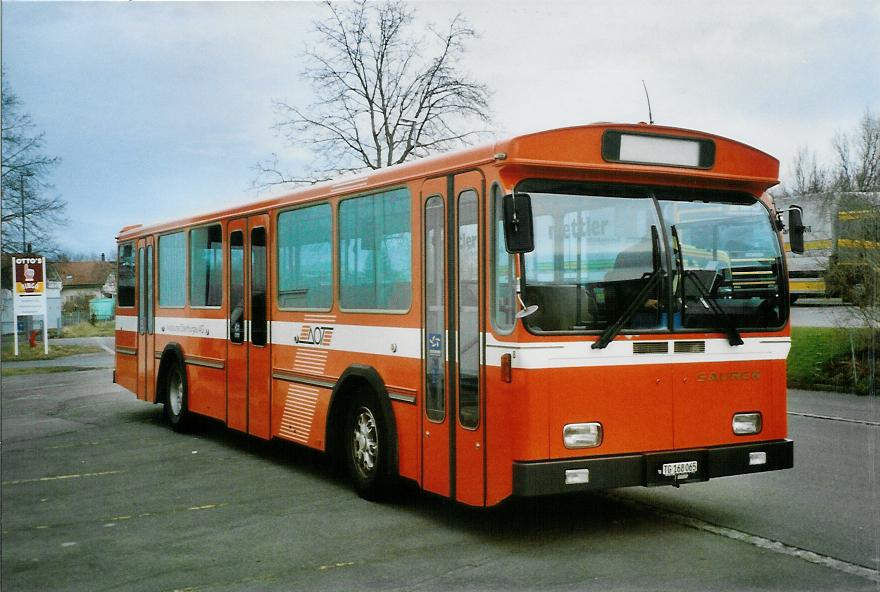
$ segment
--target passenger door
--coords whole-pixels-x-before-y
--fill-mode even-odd
[[[227,227],[227,259],[229,263],[228,299],[227,394],[227,424],[231,427],[266,439],[270,438],[270,369],[271,363],[269,329],[268,241],[269,215],[262,214],[230,221]]]
[[[481,302],[483,269],[480,255],[483,242],[482,205],[485,184],[481,172],[475,171],[454,176],[428,180],[423,187],[423,216],[424,292],[425,296],[423,348],[425,401],[422,416],[422,479],[424,488],[471,505],[483,505],[485,498],[485,432],[483,387],[483,347]]]
[[[154,266],[153,262],[154,240],[151,236],[137,241],[136,252],[137,279],[138,333],[137,343],[138,369],[137,395],[140,400],[155,401],[155,380],[154,327]]]

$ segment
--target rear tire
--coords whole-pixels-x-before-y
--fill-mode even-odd
[[[190,415],[188,408],[187,388],[183,372],[178,364],[172,364],[167,373],[164,383],[165,388],[163,397],[164,407],[164,414],[173,430],[180,432],[186,431],[190,424]]]
[[[387,498],[391,488],[391,478],[388,459],[389,446],[386,420],[375,398],[360,392],[354,399],[348,411],[343,432],[344,451],[348,470],[356,491],[362,498],[372,501],[380,501]]]

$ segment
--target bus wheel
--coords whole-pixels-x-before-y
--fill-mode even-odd
[[[359,393],[351,406],[347,417],[345,434],[347,466],[357,492],[362,498],[373,501],[378,501],[386,498],[389,489],[387,432],[384,418],[374,398]]]
[[[165,381],[164,406],[164,414],[173,429],[179,432],[187,430],[189,422],[189,413],[187,409],[188,403],[185,383],[183,379],[183,374],[179,365],[175,363],[169,367]]]

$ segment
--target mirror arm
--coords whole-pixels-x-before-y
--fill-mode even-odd
[[[780,210],[776,210],[775,226],[777,231],[782,231],[786,228],[785,224],[783,220],[783,215],[784,211]]]
[[[516,195],[515,188],[512,192],[512,201],[513,203],[511,223],[514,229],[514,230],[518,230],[519,221],[517,213],[516,204]]]
[[[516,299],[521,309],[515,314],[515,318],[522,319],[536,312],[540,308],[536,305],[526,306],[521,295],[525,285],[525,267],[524,254],[519,252],[518,257],[519,268],[520,273],[516,276],[516,282],[515,291]]]

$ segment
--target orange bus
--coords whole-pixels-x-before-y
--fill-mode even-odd
[[[125,227],[119,234],[115,381],[147,402],[161,403],[172,428],[182,431],[197,414],[262,439],[278,438],[323,451],[345,463],[360,496],[380,499],[398,477],[414,481],[423,489],[471,506],[491,506],[507,498],[627,486],[675,485],[792,467],[793,453],[786,422],[786,358],[790,347],[789,306],[780,218],[765,190],[778,183],[778,161],[761,151],[722,137],[689,130],[641,124],[597,124],[539,132],[384,169],[230,209],[157,225]]]

